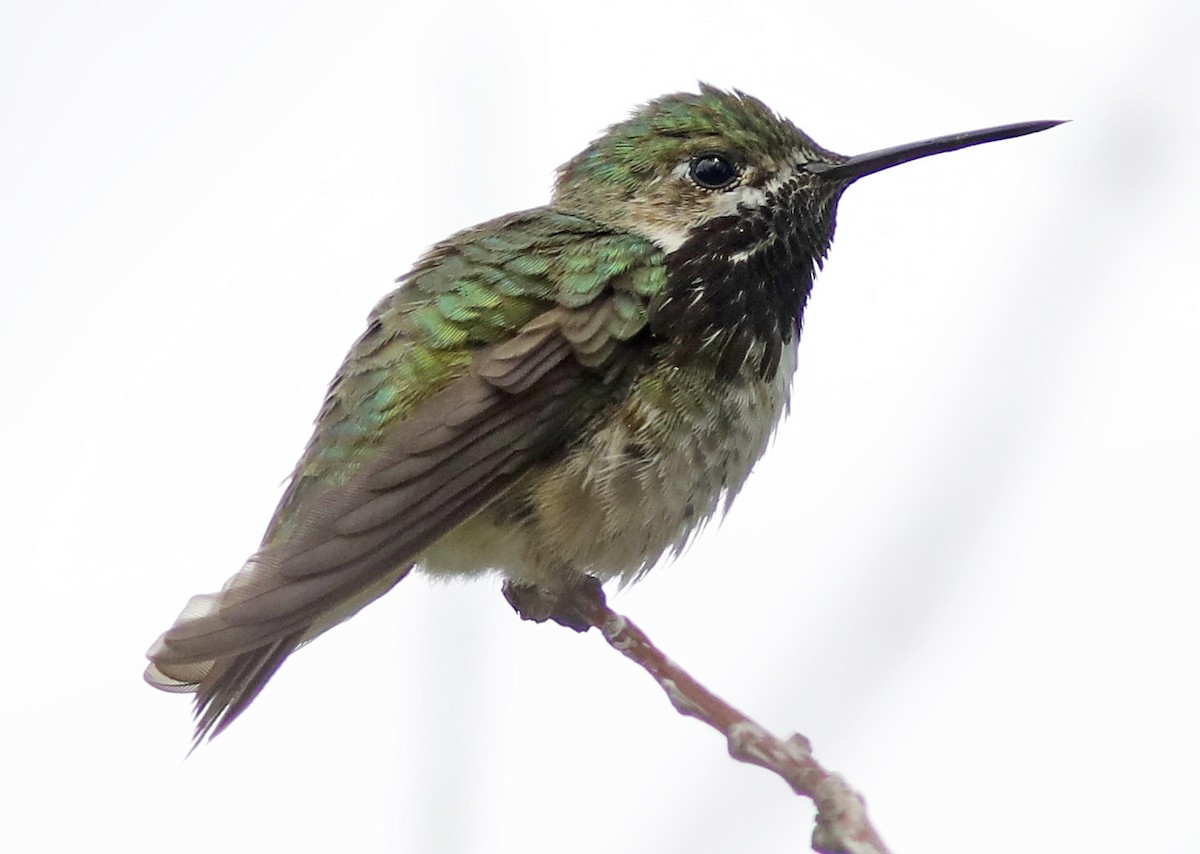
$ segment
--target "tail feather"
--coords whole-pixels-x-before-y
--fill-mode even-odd
[[[299,631],[262,647],[218,661],[196,688],[195,707],[196,728],[193,741],[193,749],[203,741],[217,736],[243,712],[257,696],[283,662],[303,641],[305,631]]]
[[[192,749],[218,735],[245,711],[289,655],[300,646],[353,615],[404,578],[413,567],[408,564],[365,586],[359,585],[331,596],[325,607],[302,610],[290,620],[275,618],[256,625],[225,624],[222,616],[223,594],[194,597],[173,628],[159,638],[149,652],[150,663],[145,672],[146,682],[161,690],[177,693],[195,693],[195,731]],[[247,648],[247,640],[260,639],[258,645]],[[196,637],[203,642],[193,649]]]

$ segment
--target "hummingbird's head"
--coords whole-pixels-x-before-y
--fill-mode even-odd
[[[650,329],[672,341],[681,358],[694,353],[708,354],[719,363],[721,372],[729,376],[751,361],[763,376],[774,375],[784,345],[795,338],[814,274],[832,239],[836,201],[847,184],[807,171],[810,165],[834,166],[848,159],[825,149],[754,97],[701,84],[699,93],[671,94],[648,103],[561,168],[552,206],[646,238],[666,253],[667,283],[650,304]]]
[[[552,206],[647,239],[666,253],[667,283],[650,304],[650,329],[672,342],[678,355],[709,354],[727,376],[751,363],[762,376],[774,375],[783,346],[797,336],[813,278],[832,241],[837,203],[844,189],[859,178],[922,157],[1044,130],[1060,122],[1028,122],[951,135],[850,157],[831,152],[753,97],[701,84],[699,93],[672,94],[649,102],[560,168]]]
[[[832,204],[842,187],[803,172],[801,166],[813,162],[836,164],[847,159],[822,148],[790,122],[777,115],[761,101],[737,91],[729,93],[701,83],[700,92],[666,95],[643,106],[625,121],[615,125],[559,170],[553,206],[647,238],[669,253],[678,249],[699,230],[718,218],[730,226],[739,215],[790,202],[796,194],[814,196],[797,215],[820,215],[814,208],[828,207],[831,226]]]

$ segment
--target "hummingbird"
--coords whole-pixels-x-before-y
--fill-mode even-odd
[[[832,153],[751,95],[700,84],[698,92],[668,94],[640,107],[559,168],[551,203],[468,228],[433,246],[377,305],[328,388],[312,434],[256,551],[217,593],[196,595],[148,651],[147,681],[157,689],[195,693],[196,742],[216,736],[243,712],[292,652],[390,590],[414,568],[434,576],[502,575],[509,600],[527,619],[571,622],[555,610],[565,593],[585,580],[632,582],[665,557],[676,556],[707,521],[730,507],[787,409],[806,302],[834,235],[836,207],[847,186],[867,175],[924,157],[1046,130],[1060,121],[1034,121],[954,134],[855,156]]]

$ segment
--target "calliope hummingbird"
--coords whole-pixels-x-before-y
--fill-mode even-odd
[[[671,94],[647,103],[560,168],[550,205],[501,217],[453,235],[429,250],[374,309],[329,387],[314,430],[255,554],[217,593],[195,596],[150,650],[146,679],[158,689],[196,693],[197,741],[218,733],[243,712],[291,652],[390,590],[414,568],[435,575],[501,574],[527,618],[553,618],[556,599],[587,577],[634,581],[666,555],[676,555],[701,526],[736,497],[787,408],[806,300],[833,237],[837,204],[844,190],[859,178],[917,158],[1045,130],[1059,122],[1037,121],[962,133],[852,157],[831,152],[753,97],[701,85],[699,93]]]

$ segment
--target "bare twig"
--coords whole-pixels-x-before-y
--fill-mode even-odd
[[[659,650],[635,624],[609,608],[598,580],[590,579],[553,603],[553,607],[528,612],[529,600],[521,590],[506,589],[506,596],[523,617],[540,621],[548,618],[579,631],[597,627],[611,646],[651,673],[680,714],[701,720],[725,735],[730,755],[737,760],[764,767],[780,776],[798,794],[812,799],[818,810],[812,841],[813,850],[826,854],[888,854],[887,849],[867,817],[863,800],[838,775],[828,772],[812,757],[808,740],[797,734],[783,741],[703,686]]]

